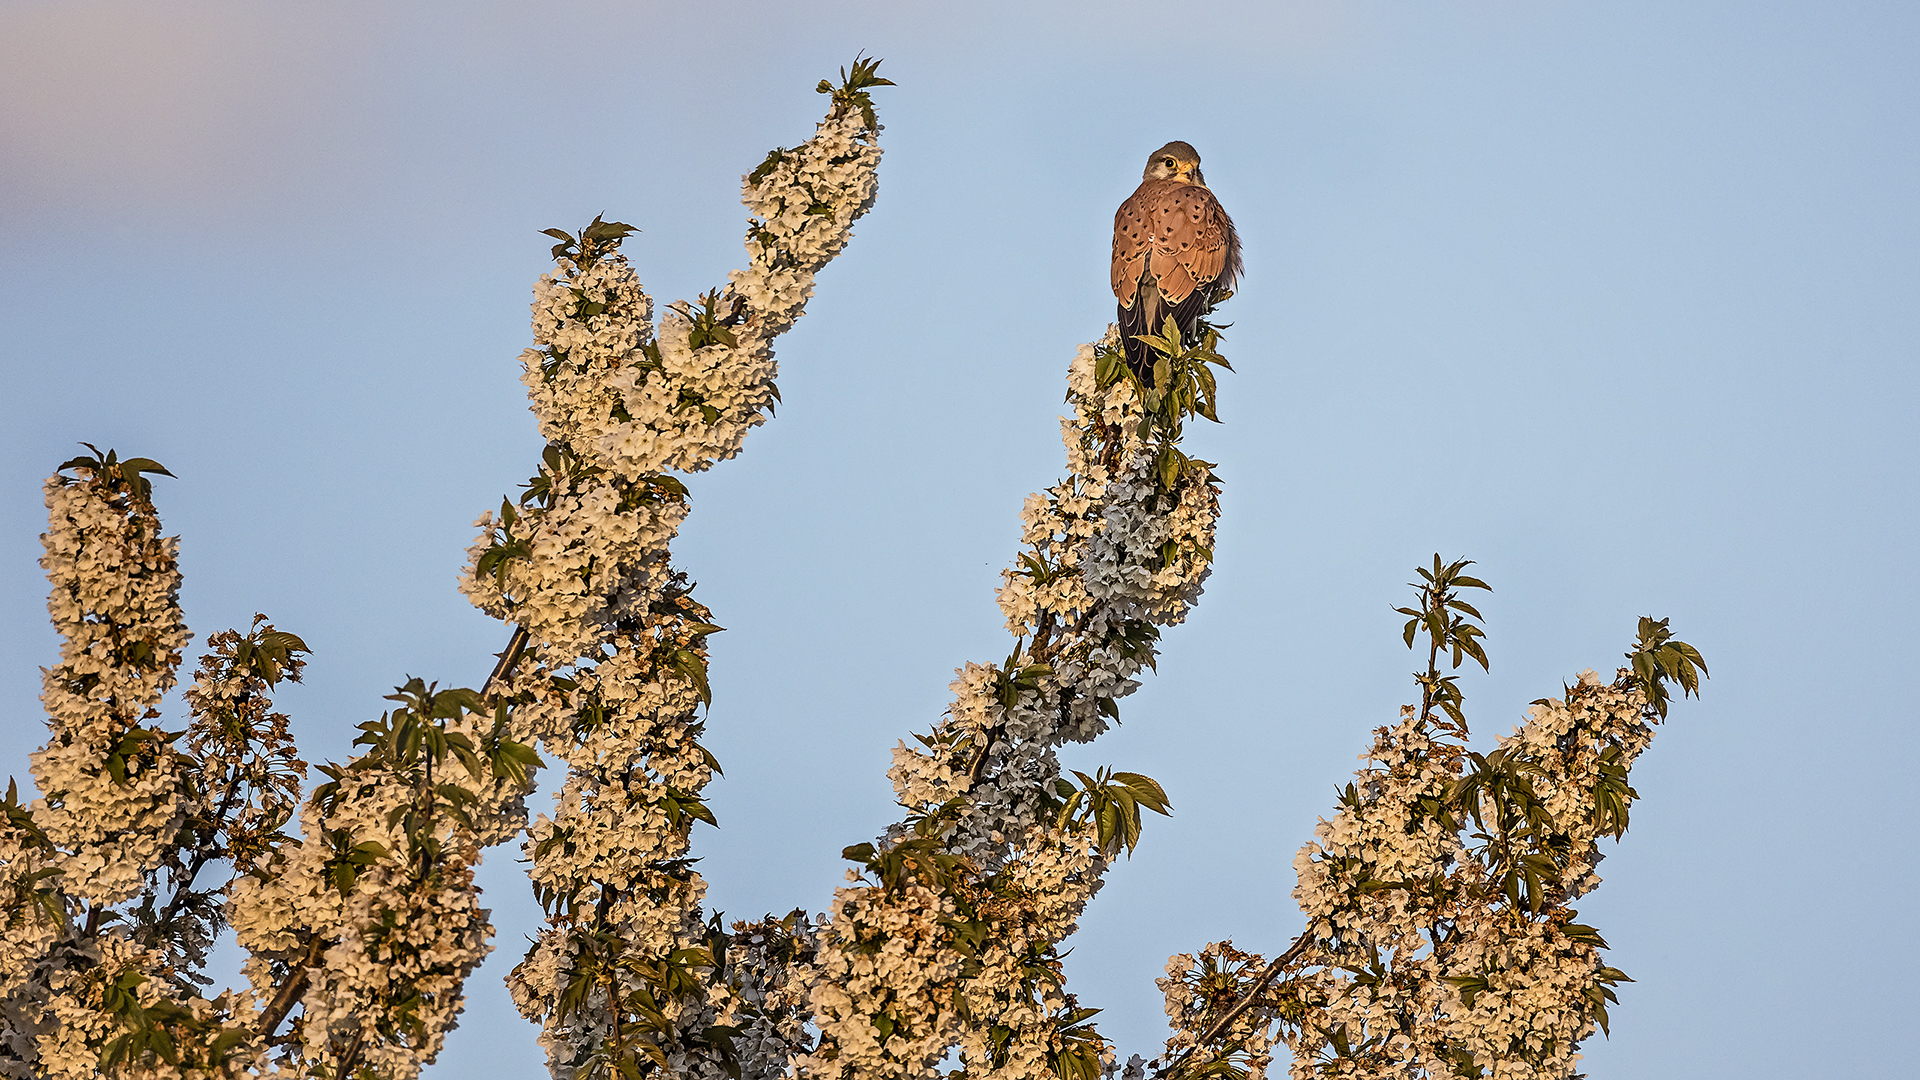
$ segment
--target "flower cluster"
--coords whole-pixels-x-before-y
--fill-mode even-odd
[[[815,963],[809,972],[811,1017],[822,1033],[822,1044],[796,1062],[803,1075],[822,1077],[857,1077],[891,1080],[929,1076],[960,1036],[953,994],[962,974],[962,956],[950,945],[948,927],[958,915],[954,901],[943,892],[914,881],[892,890],[858,888],[838,890],[830,926],[823,929]]]
[[[298,639],[272,630],[218,635],[187,700],[196,716],[187,733],[166,733],[153,724],[189,637],[178,608],[177,539],[162,537],[146,473],[166,473],[157,463],[95,452],[66,463],[47,484],[46,568],[52,586],[49,611],[64,640],[60,663],[46,672],[44,696],[52,738],[31,760],[44,798],[23,807],[10,785],[0,837],[0,890],[7,900],[0,965],[0,1076],[94,1076],[121,1063],[159,1075],[191,1075],[232,1062],[249,1032],[226,1025],[237,1005],[231,992],[210,999],[198,992],[207,951],[224,920],[218,888],[195,888],[197,875],[213,860],[224,860],[243,873],[270,874],[298,783],[299,764],[264,689],[282,675],[298,678]]]
[[[183,696],[192,713],[184,748],[195,766],[186,772],[184,791],[185,816],[176,844],[166,851],[163,866],[173,895],[161,906],[157,889],[136,913],[142,940],[168,952],[170,978],[198,983],[214,938],[226,924],[225,883],[203,884],[199,876],[211,865],[223,861],[233,873],[263,880],[276,874],[284,860],[280,849],[292,841],[282,830],[296,814],[306,764],[297,758],[287,716],[274,710],[271,691],[280,680],[300,681],[306,646],[297,636],[280,631],[258,614],[248,634],[230,630],[213,634],[194,680]]]
[[[764,422],[777,395],[771,340],[800,317],[819,269],[845,246],[852,223],[873,204],[880,150],[856,114],[824,121],[813,139],[792,151],[776,151],[776,165],[746,182],[746,202],[763,215],[748,236],[749,267],[732,273],[727,291],[669,307],[654,334],[651,302],[616,245],[629,228],[598,222],[556,250],[561,270],[536,286],[533,327],[538,346],[523,353],[523,379],[549,450],[528,495],[541,504],[534,511],[504,503],[500,515],[485,515],[463,590],[482,611],[520,626],[562,666],[591,652],[621,619],[638,619],[669,582],[662,555],[687,513],[684,486],[665,471],[700,471],[737,454],[748,430]]]
[[[1397,724],[1377,730],[1364,767],[1342,795],[1340,813],[1316,826],[1316,837],[1294,859],[1299,881],[1294,893],[1314,933],[1313,971],[1297,980],[1294,990],[1319,1006],[1303,1034],[1295,1039],[1296,1076],[1403,1075],[1406,1067],[1432,1068],[1429,1017],[1437,1015],[1442,984],[1427,936],[1449,915],[1447,875],[1464,854],[1456,823],[1446,810],[1462,756],[1457,745],[1438,736],[1414,707],[1408,706]],[[1315,1056],[1331,1048],[1340,1063],[1331,1072],[1316,1072]]]
[[[1210,943],[1196,955],[1176,954],[1167,961],[1165,976],[1156,980],[1173,1033],[1168,1042],[1168,1058],[1194,1052],[1210,1022],[1226,1016],[1247,983],[1257,977],[1263,964],[1261,956],[1240,951],[1230,941]],[[1275,1039],[1270,1018],[1261,1011],[1245,1010],[1230,1019],[1215,1037],[1216,1043],[1233,1049],[1232,1057],[1250,1080],[1265,1080]],[[1135,1064],[1133,1071],[1136,1078],[1145,1071]]]
[[[1589,669],[1558,699],[1544,699],[1530,707],[1528,721],[1505,739],[1496,755],[1527,777],[1534,818],[1553,823],[1542,844],[1545,861],[1518,834],[1529,826],[1512,818],[1498,791],[1469,788],[1478,822],[1493,825],[1485,852],[1468,864],[1472,874],[1487,866],[1498,874],[1511,859],[1498,849],[1503,841],[1525,849],[1544,879],[1530,911],[1523,885],[1518,904],[1481,904],[1463,911],[1456,924],[1457,940],[1444,953],[1447,993],[1439,1035],[1454,1063],[1522,1079],[1571,1077],[1579,1059],[1576,1046],[1606,1021],[1612,986],[1625,976],[1603,963],[1604,942],[1592,928],[1578,924],[1568,903],[1598,887],[1599,838],[1623,833],[1634,794],[1626,782],[1630,766],[1652,740],[1659,717],[1639,679],[1624,668],[1610,685]]]
[[[805,910],[797,908],[782,917],[735,923],[726,942],[727,1001],[731,1023],[738,1034],[732,1039],[742,1077],[769,1078],[784,1075],[793,1056],[811,1046],[813,1038],[807,1027],[812,1014],[809,985],[799,976],[813,969],[819,941]]]
[[[178,537],[163,537],[139,458],[117,463],[110,455],[67,462],[78,478],[56,475],[45,484],[49,521],[41,563],[50,579],[49,615],[62,640],[60,663],[44,671],[42,696],[52,737],[31,759],[33,774],[43,795],[32,815],[59,853],[51,858],[71,896],[97,904],[114,904],[138,895],[172,837],[182,814],[180,760],[161,731],[142,725],[159,717],[156,707],[172,684],[189,636],[178,606]]]
[[[363,753],[344,766],[320,766],[330,780],[316,788],[300,811],[302,842],[285,846],[278,871],[235,881],[230,908],[252,990],[247,1000],[255,1025],[269,1032],[296,1002],[301,1007],[280,1047],[280,1066],[302,1073],[321,1065],[339,1073],[366,1066],[380,1075],[405,1080],[434,1059],[462,1006],[464,981],[490,950],[491,927],[472,878],[484,845],[514,831],[537,758],[507,733],[504,710],[489,715],[471,690],[439,691],[415,678],[391,697],[399,707],[361,726]]]
[[[42,1056],[41,1040],[50,1033],[46,1007],[54,979],[63,978],[60,965],[48,963],[55,946],[67,936],[68,901],[55,883],[50,883],[57,851],[33,820],[30,809],[19,804],[17,790],[10,783],[0,823],[0,1077],[21,1078],[32,1077]]]

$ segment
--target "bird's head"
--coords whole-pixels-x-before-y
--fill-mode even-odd
[[[1199,154],[1191,145],[1183,141],[1173,141],[1151,154],[1144,172],[1144,179],[1160,179],[1205,186],[1204,178],[1201,171]]]

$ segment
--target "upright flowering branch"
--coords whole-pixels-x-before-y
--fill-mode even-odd
[[[129,970],[140,980],[163,960],[113,928],[119,906],[148,890],[186,813],[183,763],[170,735],[155,726],[158,704],[172,684],[189,635],[179,609],[178,538],[163,537],[147,473],[169,474],[157,462],[94,451],[65,463],[45,485],[49,521],[41,563],[51,583],[48,611],[62,639],[60,662],[43,673],[43,695],[51,738],[30,760],[43,797],[23,807],[9,785],[6,838],[0,849],[0,878],[10,901],[0,975],[0,1068],[12,1075],[85,1075],[98,1061],[97,1048],[115,1033],[114,1019],[97,1008],[103,984]]]
[[[652,304],[619,246],[633,228],[597,219],[577,235],[550,229],[559,270],[535,288],[534,347],[523,354],[523,378],[548,448],[524,495],[483,518],[463,589],[477,607],[519,628],[489,689],[512,706],[513,730],[568,764],[553,812],[534,821],[524,847],[549,924],[508,981],[522,1013],[539,1022],[555,1077],[651,1074],[739,1075],[739,988],[754,979],[728,962],[728,936],[701,908],[706,885],[688,857],[692,825],[714,820],[700,793],[719,766],[702,745],[699,708],[710,700],[705,637],[721,629],[670,560],[669,546],[688,511],[687,490],[670,472],[698,472],[733,456],[778,400],[771,342],[800,318],[818,271],[840,251],[875,198],[879,126],[868,91],[884,84],[875,61],[859,60],[837,85],[821,83],[832,104],[812,138],[794,149],[775,149],[743,182],[743,198],[753,215],[747,238],[748,265],[697,302],[669,304],[654,328]]]
[[[839,891],[810,958],[810,1017],[821,1037],[793,1062],[802,1075],[827,1078],[927,1077],[956,1048],[967,1076],[1094,1078],[1112,1056],[1088,1020],[1094,1013],[1064,989],[1059,949],[1115,856],[1138,842],[1142,808],[1165,814],[1169,802],[1155,781],[1131,772],[1063,775],[1056,751],[1104,732],[1153,660],[1160,629],[1185,620],[1210,569],[1218,486],[1210,465],[1178,450],[1183,421],[1194,414],[1212,419],[1218,333],[1206,328],[1191,347],[1173,337],[1157,343],[1164,370],[1150,389],[1127,369],[1114,336],[1082,348],[1068,370],[1067,478],[1026,503],[1018,568],[1006,570],[998,598],[1015,645],[1002,664],[967,664],[952,687],[956,699],[932,731],[896,748],[890,776],[908,817],[878,842],[846,851],[867,873]]]
[[[1598,838],[1623,836],[1634,797],[1627,773],[1665,715],[1669,681],[1694,694],[1706,667],[1697,650],[1672,638],[1664,620],[1644,619],[1628,664],[1610,685],[1588,670],[1559,697],[1533,702],[1528,721],[1486,756],[1468,750],[1463,693],[1439,660],[1486,662],[1475,608],[1459,592],[1488,586],[1438,558],[1421,570],[1418,606],[1407,609],[1406,643],[1427,634],[1428,668],[1416,675],[1423,701],[1404,708],[1399,723],[1378,729],[1364,767],[1340,796],[1340,809],[1294,860],[1308,929],[1271,963],[1224,942],[1170,960],[1162,986],[1175,1030],[1159,1069],[1183,1077],[1222,1073],[1263,1076],[1278,1041],[1292,1050],[1292,1077],[1430,1077],[1571,1078],[1580,1042],[1607,1024],[1607,1006],[1624,975],[1602,960],[1605,942],[1594,928],[1577,922],[1571,903],[1597,886]]]
[[[160,861],[181,816],[181,775],[167,735],[143,724],[160,717],[156,707],[172,684],[189,636],[178,606],[178,538],[162,537],[146,473],[171,474],[149,459],[116,460],[114,452],[72,460],[46,486],[50,524],[42,563],[52,583],[48,612],[63,640],[60,663],[44,672],[42,697],[53,738],[31,758],[33,774],[45,796],[34,817],[60,853],[54,861],[71,896],[99,909],[137,896]]]

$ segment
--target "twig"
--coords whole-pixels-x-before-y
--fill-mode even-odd
[[[350,1080],[364,1045],[366,1026],[363,1022],[356,1026],[353,1038],[338,1062],[335,1073],[338,1080]]]
[[[190,894],[191,886],[197,878],[197,874],[215,854],[211,835],[207,846],[197,851],[193,861],[186,869],[173,896],[165,909],[153,924],[153,932],[160,935],[169,927]],[[237,774],[230,778],[219,805],[211,819],[215,822],[214,835],[218,832],[232,806],[232,802],[238,793],[241,777]]]
[[[1214,1042],[1231,1024],[1251,1006],[1262,990],[1287,966],[1299,957],[1313,940],[1312,931],[1310,926],[1292,944],[1288,950],[1273,960],[1253,986],[1224,1014],[1201,1035],[1199,1039],[1178,1057],[1168,1069],[1176,1068],[1201,1046]]]
[[[1004,728],[1004,724],[998,724],[985,732],[982,744],[969,770],[969,787],[979,785],[994,743]]]
[[[484,699],[494,692],[495,684],[503,681],[510,676],[513,669],[523,654],[530,640],[530,636],[524,625],[516,625],[506,648],[498,656],[498,661],[482,687],[481,695]]]

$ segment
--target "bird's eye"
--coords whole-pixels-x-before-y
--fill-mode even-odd
[[[1166,158],[1161,161],[1164,167],[1172,168],[1176,164],[1174,160],[1170,158]]]

